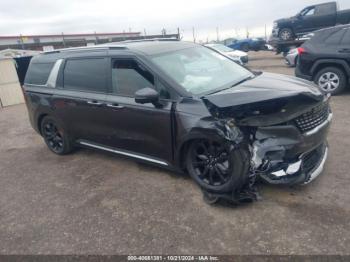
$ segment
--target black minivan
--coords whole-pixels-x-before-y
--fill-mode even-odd
[[[59,50],[45,53],[32,58],[23,87],[31,123],[34,129],[41,135],[51,151],[60,155],[69,153],[76,147],[82,146],[107,151],[189,174],[214,203],[222,194],[239,194],[255,174],[274,184],[304,184],[310,182],[322,172],[328,151],[326,139],[332,115],[329,105],[329,98],[321,93],[318,88],[309,82],[292,77],[275,74],[250,71],[217,52],[197,44],[178,41],[142,41],[127,43],[115,43],[92,47]]]

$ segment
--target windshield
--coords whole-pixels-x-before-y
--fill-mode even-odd
[[[205,47],[200,46],[192,48],[184,49],[155,56],[152,57],[152,61],[166,73],[171,78],[189,92],[195,95],[210,93],[225,88],[227,88],[247,78],[253,77],[253,74],[248,70],[222,55]]]
[[[212,48],[218,51],[223,52],[230,52],[234,51],[234,50],[226,46],[222,45],[215,45],[211,46]]]

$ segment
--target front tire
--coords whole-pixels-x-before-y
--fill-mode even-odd
[[[345,74],[341,69],[334,67],[328,67],[319,71],[316,75],[314,79],[314,81],[319,87],[323,92],[328,93],[335,95],[339,94],[344,91],[347,85],[347,79]]]
[[[41,133],[43,137],[46,144],[50,150],[56,154],[60,155],[64,155],[70,153],[74,148],[70,138],[68,135],[67,131],[59,124],[57,120],[56,121],[53,117],[47,116],[42,120],[41,125]]]
[[[194,181],[205,191],[213,193],[229,193],[240,189],[246,182],[248,178],[249,163],[247,151],[242,149],[231,149],[229,143],[203,139],[201,140],[197,140],[191,143],[187,151],[186,162],[187,171]]]
[[[284,28],[280,30],[279,34],[279,38],[284,41],[286,41],[293,40],[294,36],[293,31],[289,28]]]

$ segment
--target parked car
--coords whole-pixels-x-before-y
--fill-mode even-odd
[[[242,65],[244,65],[249,62],[248,54],[245,52],[239,50],[235,50],[224,45],[220,44],[206,44],[205,46],[213,49],[229,57],[238,63]]]
[[[251,50],[254,51],[266,50],[266,46],[265,48],[266,43],[265,39],[261,38],[246,38],[248,39],[235,40],[230,44],[227,46],[229,47],[236,50],[241,50],[245,52],[247,52]]]
[[[350,25],[345,25],[317,31],[311,40],[304,43],[298,50],[299,61],[295,72],[297,76],[315,82],[322,91],[335,95],[341,93],[347,87],[350,74]]]
[[[340,24],[346,24],[350,23],[350,10],[338,11],[338,4],[335,2],[330,2],[328,3],[318,4],[309,6],[300,11],[299,13],[294,16],[290,18],[281,19],[274,22],[273,27],[273,31],[272,33],[274,37],[278,37],[282,40],[286,41],[291,40],[295,38],[299,35],[303,34],[324,28],[334,26]]]
[[[291,67],[295,67],[297,63],[298,59],[298,53],[299,55],[298,48],[294,48],[292,49],[286,54],[285,59],[287,65]]]
[[[31,125],[40,134],[51,151],[59,155],[69,154],[76,147],[88,147],[131,158],[181,172],[187,172],[204,192],[205,199],[213,203],[220,197],[227,196],[239,199],[256,173],[272,184],[298,184],[309,183],[321,173],[328,153],[326,139],[332,116],[326,96],[308,82],[292,77],[275,74],[253,72],[239,65],[225,56],[208,48],[193,43],[169,41],[155,41],[151,42],[119,43],[49,52],[32,58],[23,87]]]

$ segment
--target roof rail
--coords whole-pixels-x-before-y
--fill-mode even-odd
[[[162,41],[180,41],[179,39],[175,38],[151,38],[149,39],[141,39],[131,40],[127,40],[119,42],[117,43],[126,43],[141,42],[145,42]]]
[[[127,47],[123,46],[110,46],[96,45],[98,46],[80,47],[76,47],[59,49],[50,51],[42,52],[42,54],[50,54],[67,52],[82,51],[101,50],[117,49],[122,50],[127,49]]]

